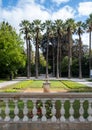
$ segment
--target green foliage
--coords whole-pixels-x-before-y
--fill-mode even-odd
[[[41,53],[40,56],[40,63],[39,68],[39,72],[43,74],[44,72],[45,74],[46,68],[46,61],[43,55]]]
[[[82,72],[84,77],[87,77],[89,74],[89,54],[85,54],[82,59]]]
[[[78,77],[79,71],[79,67],[78,62],[79,64],[78,59],[79,58],[73,58],[72,63],[72,74],[74,77]]]
[[[62,61],[61,66],[62,71],[62,75],[67,76],[68,70],[68,56],[65,56]]]
[[[4,22],[0,24],[0,74],[1,74],[0,76],[4,77],[7,76],[9,77],[10,75],[14,76],[17,72],[17,70],[21,67],[25,66],[25,58],[26,58],[24,53],[23,42],[20,37],[12,27],[13,26],[11,26],[7,23]]]
[[[0,83],[6,81],[4,80],[0,80]]]

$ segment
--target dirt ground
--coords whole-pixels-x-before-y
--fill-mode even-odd
[[[28,92],[33,93],[43,93],[45,91],[42,89],[36,89],[28,88],[22,92],[26,93],[30,93]],[[60,90],[54,89],[49,91],[50,93],[61,92],[67,92],[67,90]]]

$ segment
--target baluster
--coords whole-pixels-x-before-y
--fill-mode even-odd
[[[37,114],[36,101],[38,100],[34,99],[33,102],[34,107],[33,108],[33,116],[32,121],[37,121],[37,116],[38,118]]]
[[[46,109],[45,104],[45,100],[43,100],[42,103],[43,103],[42,112],[42,119],[40,120],[44,121],[47,121],[46,114]]]
[[[87,119],[89,120],[87,121],[92,121],[92,105],[91,107],[92,103],[91,105],[91,100],[89,100],[89,104],[88,111],[88,115],[89,115]]]
[[[74,121],[74,115],[73,117],[74,112],[73,105],[74,100],[70,99],[70,108],[69,112],[70,114],[69,121],[72,122]]]
[[[14,100],[15,105],[14,114],[15,114],[14,121],[19,121],[18,112],[19,114],[18,104],[18,100]]]
[[[56,122],[56,120],[57,120],[55,115],[56,113],[55,104],[55,100],[53,100],[52,103],[52,116],[51,120],[52,122]]]
[[[86,121],[85,120],[83,116],[84,112],[83,105],[83,101],[84,103],[83,99],[80,99],[80,106],[79,113],[80,115],[79,120],[82,122]]]
[[[5,121],[9,121],[10,120],[10,116],[9,115],[10,111],[8,103],[8,99],[5,99],[4,101],[6,105],[5,112],[6,118],[5,116]]]
[[[23,99],[24,105],[23,113],[24,115],[23,121],[28,121],[28,115],[27,117],[28,112],[27,103],[27,99]]]
[[[61,104],[62,102],[61,111],[60,109],[61,116],[60,121],[65,122],[66,119],[65,118],[64,113],[65,115],[64,103],[65,102],[62,98]]]

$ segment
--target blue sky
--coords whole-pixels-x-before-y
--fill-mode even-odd
[[[19,29],[19,22],[20,24],[21,20],[26,19],[32,21],[35,19],[39,19],[43,21],[47,20],[48,19],[52,20],[61,19],[65,21],[66,19],[71,18],[75,19],[77,21],[84,21],[90,16],[88,15],[92,13],[92,0],[0,0],[0,22],[4,20],[9,22],[12,26],[16,28],[17,32]],[[83,38],[83,41],[86,42],[87,38],[86,34]]]
[[[22,13],[20,17],[20,20],[24,18],[23,17],[31,20],[29,17],[30,17],[32,16],[32,21],[33,19],[40,18],[40,20],[42,16],[43,20],[48,19],[52,18],[50,19],[54,20],[52,19],[62,19],[64,20],[68,18],[73,18],[77,21],[79,20],[83,21],[87,19],[90,13],[92,13],[92,1],[90,0],[0,0],[0,7],[2,12],[3,12],[1,19],[1,20],[4,19],[9,21],[11,17],[12,20],[12,16],[14,12],[18,13],[19,10],[19,14],[16,15],[20,15],[20,13]],[[29,11],[30,13],[30,14],[28,18],[28,15]],[[37,17],[37,12],[38,10],[38,15]],[[23,12],[24,14],[25,16],[23,16]],[[43,17],[42,15],[44,15],[44,19]],[[17,20],[18,22],[18,18],[16,18]],[[26,15],[26,13],[27,14],[27,18]],[[28,10],[27,8],[28,5]],[[33,12],[32,10],[33,8]],[[37,9],[36,8],[37,6]]]

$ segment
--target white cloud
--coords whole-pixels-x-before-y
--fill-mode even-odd
[[[44,20],[51,18],[50,17],[49,13],[45,10],[44,9],[43,7],[33,2],[35,1],[33,0],[30,1],[30,0],[23,1],[25,0],[20,0],[16,7],[13,7],[10,11],[9,9],[1,8],[0,14],[1,20],[3,20],[7,21],[18,30],[19,30],[19,22],[20,24],[21,20],[26,19],[31,21],[35,19],[39,19]]]
[[[81,2],[83,3],[79,3],[78,11],[80,16],[83,16],[81,15],[86,16],[87,16],[92,13],[92,2]]]
[[[34,2],[34,0],[30,0],[32,1],[28,0],[24,1],[25,0],[20,0],[16,6],[17,7],[12,7],[10,11],[10,9],[2,8],[1,9],[0,14],[1,20],[5,20],[7,21],[18,30],[19,30],[19,22],[20,24],[21,20],[26,19],[32,21],[35,19],[39,19],[43,21],[49,19],[53,20],[56,19],[60,19],[64,20],[68,18],[74,18],[74,11],[71,7],[67,6],[64,7],[57,11],[58,12],[49,13],[49,11],[48,11],[42,6]]]
[[[71,0],[52,0],[52,2],[54,2],[59,5],[59,4],[64,3],[69,1]]]
[[[75,11],[73,10],[74,9],[68,6],[66,6],[62,8],[58,11],[54,13],[53,12],[52,19],[60,19],[65,20],[69,18],[74,18]]]
[[[66,19],[70,18],[74,18],[75,14],[75,12],[73,8],[69,6],[66,6],[60,9],[56,12],[48,13],[51,11],[49,10],[50,11],[47,10],[42,6],[34,2],[36,1],[32,0],[19,0],[19,1],[16,6],[11,8],[12,9],[6,8],[2,8],[2,0],[0,0],[0,21],[4,20],[9,22],[11,25],[17,29],[17,32],[19,32],[19,22],[20,24],[21,20],[26,19],[32,21],[35,19],[39,19],[43,21],[49,19],[53,20],[58,19],[66,20]],[[83,35],[83,41],[84,45],[88,41],[85,35]],[[61,0],[59,0],[57,0],[59,1]],[[43,3],[43,0],[42,1]],[[62,0],[63,1],[65,0]],[[80,4],[81,6],[81,3]],[[87,9],[86,10],[87,12]]]

